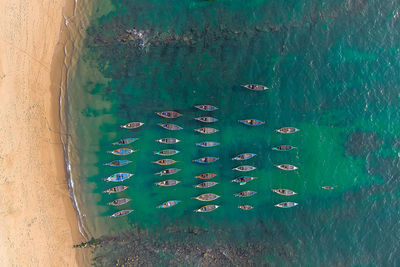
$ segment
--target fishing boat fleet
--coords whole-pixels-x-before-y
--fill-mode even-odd
[[[247,152],[233,156],[231,160],[239,163],[232,171],[244,174],[230,181],[241,186],[257,179],[258,178],[246,174],[258,168],[254,166],[243,163],[257,156],[255,153]],[[151,162],[165,168],[154,174],[158,176],[172,176],[180,172],[181,169],[169,166],[179,162],[171,157],[181,152],[175,149],[162,149],[164,150],[154,151],[154,155],[162,157]],[[156,112],[157,115],[169,120],[168,122],[157,123],[157,125],[169,131],[178,131],[183,130],[183,127],[169,122],[172,120],[180,117],[184,114],[171,110]],[[220,183],[210,180],[218,176],[215,173],[209,172],[205,169],[203,173],[196,175],[195,178],[203,181],[194,185],[195,188],[202,189],[207,189],[217,185]],[[104,179],[107,182],[122,182],[131,178],[134,174],[122,172],[118,172]],[[193,163],[202,165],[206,168],[207,166],[221,160],[216,156],[207,156],[192,160]],[[206,192],[191,198],[203,202],[211,202],[221,198],[218,194]],[[250,127],[256,127],[264,125],[265,121],[252,118],[239,120],[239,123]],[[127,156],[137,151],[133,149],[125,147],[106,152],[116,156]],[[183,181],[172,179],[167,179],[155,182],[155,186],[166,187],[174,187]],[[205,213],[214,211],[220,207],[216,204],[210,203],[193,210],[197,213]],[[193,118],[200,123],[209,125],[218,122],[218,118],[210,116],[201,116]],[[220,146],[219,142],[207,140],[196,143],[196,146],[200,149]],[[194,131],[205,135],[211,135],[216,133],[220,130],[212,127],[202,127],[194,129]],[[131,144],[139,139],[130,137],[114,141],[113,146],[126,146]],[[125,159],[117,159],[103,165],[114,167],[125,166],[133,162]],[[125,185],[118,185],[107,189],[103,192],[109,194],[114,194],[123,192],[129,187]],[[116,198],[107,204],[111,206],[118,207],[129,203],[132,200],[128,198]],[[282,196],[288,197],[298,194],[290,189],[278,188],[271,191]],[[207,113],[218,110],[218,107],[206,104],[202,104],[193,106],[198,110],[203,111]],[[247,190],[232,194],[236,198],[248,198],[257,194],[257,191]],[[183,201],[180,200],[168,200],[156,207],[162,209],[174,207]],[[181,140],[171,137],[154,140],[161,144],[168,145],[180,143]],[[293,171],[298,170],[298,167],[287,163],[273,165],[277,168],[284,171]],[[251,91],[261,91],[269,89],[266,86],[254,84],[241,85]],[[300,131],[293,127],[284,127],[274,130],[278,133],[283,134],[292,134]],[[130,130],[144,126],[144,122],[130,122],[119,127]],[[271,148],[274,151],[290,151],[297,148],[291,145],[280,145]],[[113,213],[110,217],[118,217],[125,216],[133,212],[133,209],[124,209]],[[283,208],[292,208],[299,204],[295,202],[285,201],[273,206]],[[254,208],[253,206],[246,204],[236,206],[242,210],[250,210]],[[334,189],[334,187],[324,186],[323,189],[330,190]]]

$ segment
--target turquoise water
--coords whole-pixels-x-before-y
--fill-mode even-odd
[[[396,5],[389,1],[254,1],[250,2],[236,1],[99,1],[94,7],[80,59],[71,77],[68,95],[68,122],[71,135],[71,166],[79,204],[87,230],[92,235],[107,240],[103,246],[96,249],[94,263],[100,266],[139,257],[136,261],[190,265],[274,264],[341,265],[395,265],[398,261],[397,241],[399,233],[394,224],[398,221],[398,185],[399,115],[396,107],[399,103],[399,63],[400,47],[397,28],[400,19]],[[111,143],[125,137],[139,137],[139,141],[127,146],[139,152],[121,158],[133,160],[132,164],[115,169],[102,164],[120,158],[105,152],[116,148]],[[259,178],[242,186],[229,182],[242,173],[232,171],[238,164],[230,159],[244,151],[258,154],[244,163],[258,168],[249,174]],[[121,184],[130,186],[127,190],[116,195],[106,195],[101,192],[117,184],[103,182],[104,178],[116,172],[130,172],[136,175]],[[206,204],[190,198],[209,192],[222,196],[211,203],[222,206],[211,214],[197,214],[192,211]],[[152,152],[169,148],[177,149],[182,152],[172,157],[179,163],[163,168],[150,162],[161,159]],[[197,189],[192,186],[201,182],[193,177],[204,172],[216,172],[218,185],[209,189]],[[125,29],[143,30],[144,39],[121,42],[126,36]],[[154,112],[173,109],[184,115],[171,121],[157,116]],[[272,88],[262,92],[249,91],[239,85],[258,82]],[[210,165],[199,165],[191,161],[204,156],[218,156],[221,160]],[[157,187],[153,184],[166,178],[182,180],[179,185],[167,188]],[[259,127],[246,127],[237,121],[254,117],[267,123]],[[160,177],[153,174],[170,166],[182,169],[177,175]],[[117,208],[105,204],[119,197],[132,198],[131,203]],[[272,188],[287,188],[299,193],[291,198],[272,193]],[[183,126],[183,131],[168,131],[156,125],[166,121]],[[274,129],[291,126],[301,129],[299,133],[288,135],[277,134]],[[197,104],[210,104],[220,107],[217,111],[205,113],[192,107]],[[175,207],[164,210],[154,208],[165,201],[174,199],[183,200]],[[107,217],[120,209],[135,209],[133,213],[123,218],[113,219]],[[210,135],[201,135],[192,130],[205,126],[217,128],[220,132]],[[131,121],[140,121],[146,124],[135,130],[125,130],[118,126]],[[213,116],[220,120],[210,126],[192,119],[199,116]],[[173,136],[183,141],[173,145],[162,145],[153,140]],[[194,143],[207,140],[221,142],[220,146],[213,148],[198,148]],[[299,147],[291,152],[277,152],[270,150],[273,146],[285,144]],[[290,163],[299,167],[298,171],[284,172],[273,166],[282,163]],[[291,209],[278,209],[273,205],[283,201],[295,201],[300,205]],[[233,194],[244,190],[255,190],[257,194],[249,198],[237,199]],[[252,211],[238,210],[237,205],[249,204],[255,207]],[[331,191],[320,189],[325,185],[338,187]],[[146,247],[141,252],[131,247]]]

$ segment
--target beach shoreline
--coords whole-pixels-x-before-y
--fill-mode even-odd
[[[73,245],[86,240],[78,228],[78,219],[70,196],[63,143],[64,130],[61,121],[62,116],[61,95],[65,86],[68,57],[68,33],[66,20],[73,15],[75,2],[71,0],[50,1],[46,0],[32,2],[20,0],[11,1],[0,0],[0,91],[2,95],[0,99],[0,112],[2,119],[0,126],[0,167],[2,171],[0,178],[0,211],[3,221],[0,227],[0,256],[3,266],[84,266],[88,261],[87,251],[73,248]]]

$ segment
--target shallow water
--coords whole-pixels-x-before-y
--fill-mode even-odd
[[[246,254],[247,263],[337,265],[396,264],[398,230],[393,226],[398,220],[398,140],[399,62],[400,49],[396,27],[400,19],[395,5],[389,1],[287,1],[283,2],[269,1],[217,1],[213,2],[193,1],[99,1],[94,8],[81,56],[71,79],[68,94],[68,118],[74,157],[71,164],[84,221],[91,236],[115,236],[114,241],[96,250],[96,255],[107,255],[110,263],[131,253],[119,238],[125,236],[155,235],[162,242],[181,245],[192,242],[189,228],[199,229],[198,244],[210,241],[208,248],[243,246],[247,253],[252,244],[259,244],[255,254]],[[135,161],[124,167],[115,168],[101,165],[120,157],[105,153],[116,148],[110,143],[125,137],[137,137],[141,139],[126,147],[140,150],[122,158]],[[231,170],[241,163],[232,161],[232,157],[245,152],[257,153],[256,157],[243,163],[258,167],[248,175],[259,178],[242,186],[229,181],[242,174]],[[159,177],[153,174],[166,168],[150,163],[160,158],[152,152],[168,148],[179,149],[181,153],[171,157],[179,162],[170,166],[182,169],[177,175]],[[132,172],[134,176],[121,184],[130,186],[127,190],[116,195],[105,195],[102,191],[117,184],[103,182],[104,178],[116,172]],[[190,198],[208,192],[222,196],[212,203],[222,206],[211,214],[197,214],[192,211],[206,204]],[[202,172],[216,172],[218,185],[209,189],[197,189],[192,186],[203,181],[193,178]],[[144,30],[145,40],[118,42],[126,29]],[[163,110],[176,110],[184,115],[176,120],[163,119],[154,113]],[[247,83],[265,84],[272,89],[262,92],[249,91],[239,85]],[[221,160],[209,165],[199,165],[191,161],[204,156],[218,156]],[[165,179],[181,179],[181,184],[168,188],[155,187],[154,183]],[[237,120],[254,118],[266,121],[265,126],[246,127]],[[118,126],[131,121],[142,121],[146,125],[136,130],[123,130]],[[116,208],[105,204],[118,197],[132,198],[129,204]],[[291,198],[272,193],[272,188],[287,188],[299,193]],[[156,125],[166,121],[183,126],[183,131],[168,131]],[[290,125],[302,131],[288,135],[277,134],[274,129]],[[183,200],[177,206],[165,210],[154,208],[165,201],[174,199]],[[197,134],[193,129],[206,126],[217,128],[220,132],[210,135]],[[203,112],[192,107],[197,104],[210,104],[220,107],[216,112]],[[162,145],[153,140],[173,136],[183,141],[173,145]],[[213,148],[198,148],[194,143],[206,140],[221,142],[220,146]],[[273,167],[282,163],[290,163],[299,167],[299,171],[285,172]],[[135,209],[131,215],[116,219],[107,217],[120,209]],[[291,209],[278,209],[273,205],[283,201],[295,201],[300,205]],[[187,261],[164,259],[173,264],[199,264],[196,254],[191,255]],[[197,116],[213,116],[220,120],[210,125],[194,121]],[[272,146],[285,144],[296,146],[295,150],[288,152],[271,151]],[[249,198],[234,198],[233,194],[244,190],[255,190],[257,194]],[[253,211],[243,211],[236,207],[242,204],[254,205]],[[323,185],[337,186],[332,192],[321,189]],[[157,253],[147,260],[163,259],[164,254]],[[120,248],[111,252],[109,244]],[[242,263],[232,258],[230,264]],[[205,248],[199,245],[200,256]],[[97,265],[107,264],[98,259]]]

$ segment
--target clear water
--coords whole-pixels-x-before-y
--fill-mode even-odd
[[[397,241],[400,233],[395,226],[398,221],[399,185],[398,180],[399,114],[396,106],[400,103],[399,74],[399,8],[391,1],[213,1],[103,1],[94,4],[91,22],[76,69],[71,77],[68,99],[68,121],[72,137],[72,170],[84,221],[90,234],[94,236],[104,236],[114,241],[96,249],[95,255],[106,256],[109,264],[132,253],[121,239],[144,235],[150,240],[152,235],[174,249],[194,241],[212,248],[243,247],[247,264],[368,265],[396,265],[398,258]],[[116,148],[110,143],[125,137],[137,137],[141,139],[128,147],[139,151],[123,158],[135,161],[126,167],[112,168],[101,164],[120,158],[105,152]],[[230,159],[244,151],[258,154],[244,163],[258,168],[249,174],[259,179],[242,186],[229,181],[242,174],[231,170],[239,163]],[[192,252],[173,257],[173,252],[154,253],[147,261],[162,259],[172,264],[196,265],[202,263],[196,257],[204,258],[204,247],[199,245],[199,254]],[[116,195],[105,195],[102,191],[117,184],[104,182],[104,178],[114,173],[127,171],[136,175],[121,184],[128,185],[130,189]],[[190,198],[208,192],[222,196],[211,203],[222,206],[215,211],[205,214],[192,213],[205,203]],[[182,152],[172,158],[180,162],[164,168],[150,162],[161,159],[152,152],[169,148],[177,149]],[[204,172],[216,172],[218,185],[209,189],[197,189],[192,186],[202,181],[193,177]],[[125,29],[145,30],[146,44],[139,41],[118,42]],[[154,113],[163,110],[177,110],[184,115],[176,120],[163,119]],[[266,121],[266,126],[246,127],[237,121],[248,117]],[[258,82],[272,88],[262,92],[249,91],[239,85]],[[221,159],[212,165],[199,165],[191,161],[204,156],[217,156]],[[302,129],[299,133],[288,135],[277,134],[274,129],[290,125]],[[181,179],[181,184],[166,189],[153,184],[164,179]],[[123,130],[118,126],[131,121],[142,121],[146,125],[136,130]],[[123,218],[113,219],[107,217],[121,208],[135,209],[133,213]],[[129,204],[116,208],[105,204],[118,197],[132,198]],[[176,175],[159,177],[153,173],[169,167],[183,169]],[[299,193],[291,198],[272,193],[272,188],[287,188]],[[156,125],[166,121],[183,126],[183,131],[168,131]],[[218,133],[210,135],[196,134],[193,129],[206,126],[220,129]],[[154,208],[165,201],[174,199],[183,200],[175,207],[165,210]],[[220,107],[216,112],[202,112],[192,107],[197,104],[210,104]],[[174,137],[183,141],[175,145],[162,145],[153,140],[165,137]],[[194,143],[206,140],[221,142],[220,146],[213,148],[198,148]],[[273,166],[282,163],[290,163],[299,167],[298,171],[284,172]],[[273,205],[283,201],[295,201],[300,205],[291,209],[278,209]],[[199,116],[215,116],[219,122],[208,125],[193,120]],[[271,151],[273,145],[292,145],[299,148],[289,152]],[[257,194],[249,198],[237,199],[233,194],[244,190],[255,190]],[[253,211],[243,211],[236,207],[242,204],[254,205]],[[237,253],[228,264],[244,264]],[[201,233],[194,238],[188,230],[194,227]],[[338,187],[331,191],[320,189],[325,185]],[[96,264],[107,265],[103,258],[99,257]],[[218,258],[207,263],[219,265]]]

